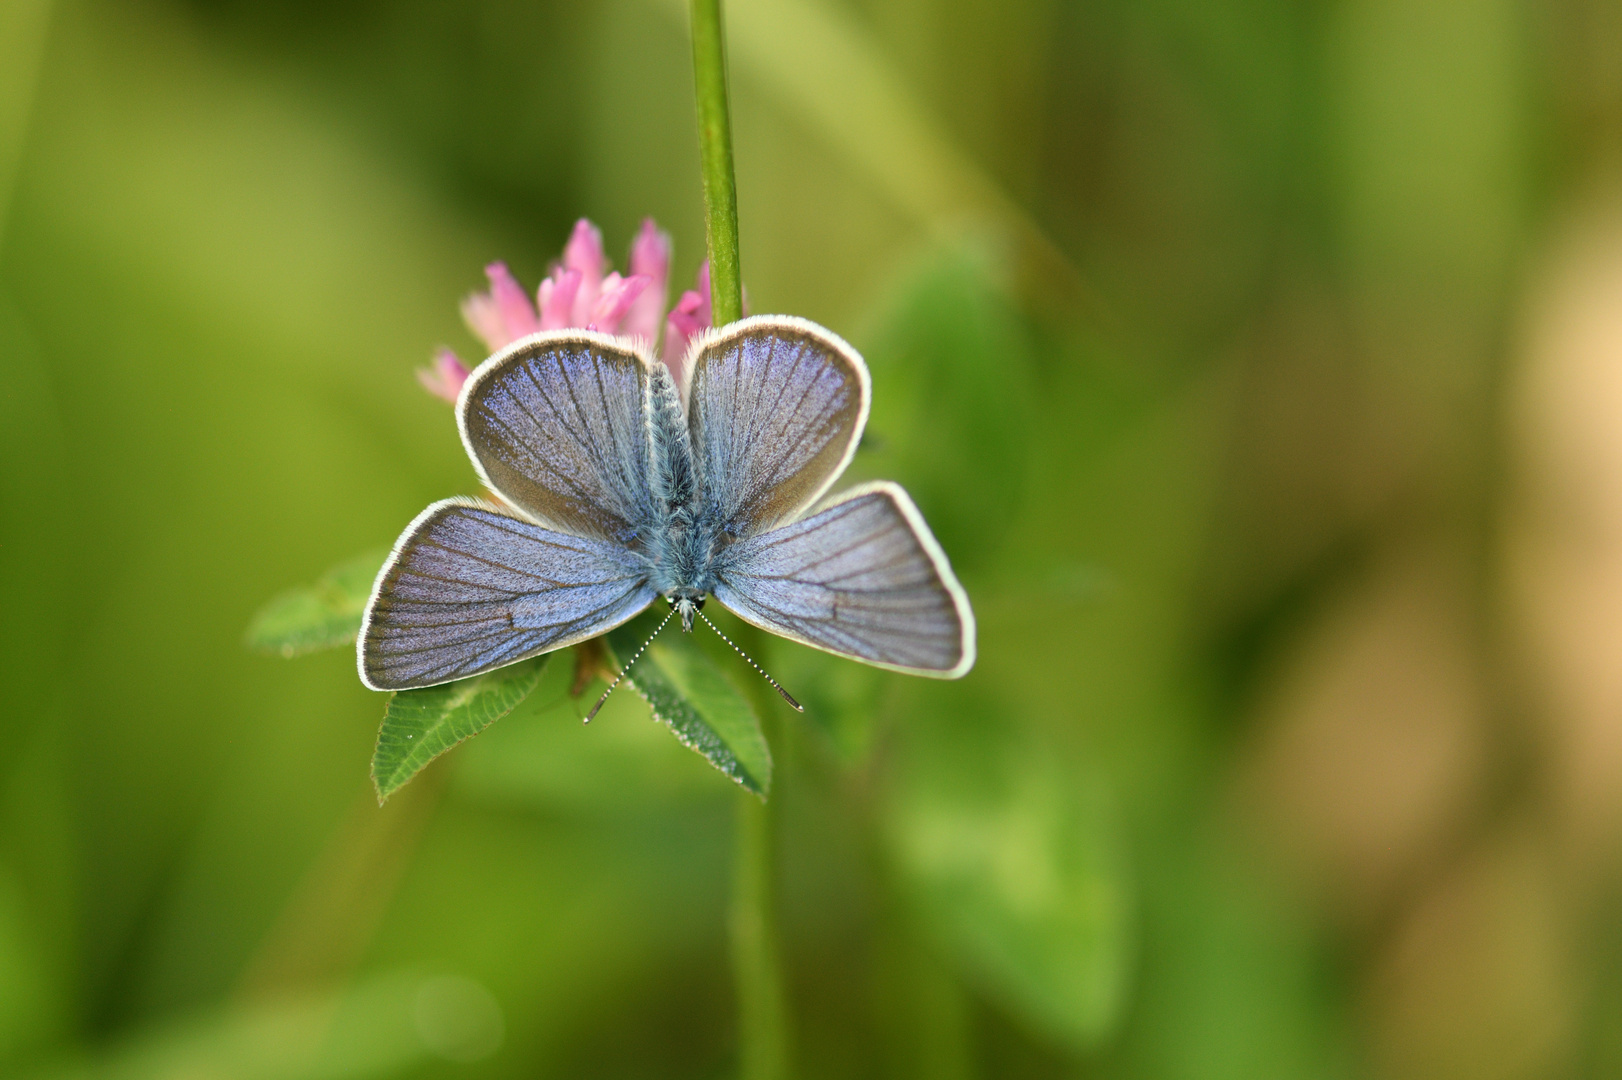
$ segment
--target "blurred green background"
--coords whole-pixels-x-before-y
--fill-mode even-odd
[[[1618,1077],[1622,1059],[1622,8],[1602,0],[732,0],[729,13],[744,276],[753,308],[816,318],[863,348],[875,374],[872,437],[853,470],[908,485],[961,573],[980,618],[981,662],[961,684],[910,681],[775,642],[761,659],[809,708],[776,722],[781,912],[797,1068],[803,1077],[1424,1078]],[[411,377],[441,343],[478,358],[456,307],[498,257],[533,287],[580,215],[598,221],[618,262],[644,214],[674,232],[678,288],[701,260],[702,217],[684,7],[678,0],[121,0],[0,0],[0,1060],[0,1074],[30,1077],[727,1077],[736,1063],[725,919],[735,789],[623,695],[584,729],[560,664],[525,705],[377,808],[366,773],[383,699],[361,688],[346,650],[287,662],[244,651],[242,629],[267,597],[392,538],[429,500],[476,491],[449,412]]]

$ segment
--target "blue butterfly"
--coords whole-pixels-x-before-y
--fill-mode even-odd
[[[359,678],[373,690],[403,690],[465,678],[603,634],[664,597],[687,631],[710,595],[750,624],[825,651],[892,670],[943,678],[960,678],[975,663],[975,622],[965,593],[912,500],[896,483],[858,485],[810,512],[852,458],[869,414],[870,378],[860,355],[836,335],[802,318],[758,315],[710,332],[691,347],[684,388],[632,341],[590,331],[562,330],[524,337],[488,359],[466,380],[455,410],[462,440],[481,478],[507,505],[460,498],[434,503],[407,526],[375,581],[357,643]]]

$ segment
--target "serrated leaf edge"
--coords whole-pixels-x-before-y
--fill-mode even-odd
[[[752,780],[743,768],[736,755],[729,750],[730,766],[720,764],[699,744],[662,714],[632,676],[627,675],[626,680],[641,698],[648,704],[652,718],[665,725],[683,746],[698,754],[714,768],[765,803],[769,795],[770,781],[769,777],[764,786]],[[769,743],[766,747],[768,769],[773,766]]]
[[[546,663],[538,670],[533,684],[506,709],[490,719],[478,731],[462,736],[436,753],[416,768],[408,777],[384,791],[377,772],[377,748],[375,743],[369,772],[380,807],[390,798],[431,764],[517,709],[538,688]],[[464,686],[457,693],[465,695],[444,710],[445,714],[465,705],[480,691]],[[392,692],[385,703],[384,722],[397,694]],[[486,676],[478,675],[458,682],[471,683]],[[542,654],[542,659],[549,662],[553,654]],[[382,741],[382,726],[380,722],[378,742]],[[537,658],[532,657],[517,663],[525,663]]]

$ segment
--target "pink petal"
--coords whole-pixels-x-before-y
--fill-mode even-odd
[[[509,341],[537,332],[539,325],[535,312],[524,290],[511,275],[504,263],[496,262],[485,268],[491,284],[491,293],[500,310],[509,335]]]
[[[464,320],[472,332],[493,352],[498,350],[508,341],[505,324],[497,305],[491,296],[485,293],[475,293],[466,297],[462,303],[461,310]]]
[[[712,294],[709,264],[707,258],[701,264],[697,274],[695,290],[701,298],[701,305],[698,314],[704,328],[708,328],[713,325],[712,300]]]
[[[639,297],[644,294],[652,280],[644,275],[635,275],[622,279],[618,273],[612,273],[605,279],[602,292],[587,327],[611,333],[621,333],[621,322]]]
[[[550,277],[543,282],[538,291],[538,304],[540,311],[540,329],[545,330],[554,330],[573,326],[572,313],[581,282],[580,271],[557,268]]]
[[[669,314],[668,322],[678,326],[684,334],[691,336],[709,325],[709,321],[704,310],[704,302],[701,294],[693,290],[688,290],[683,293]]]
[[[469,374],[469,370],[451,350],[442,348],[436,353],[432,367],[420,368],[416,372],[419,382],[431,393],[453,404],[458,400],[461,389]]]
[[[705,326],[690,312],[698,306],[697,294],[690,291],[684,294],[667,318],[662,355],[663,360],[677,386],[682,386],[685,356],[692,338],[702,331]]]
[[[691,339],[712,325],[712,316],[708,260],[699,269],[696,289],[684,292],[668,316],[663,353],[663,360],[678,386],[682,387],[686,355]]]
[[[649,285],[634,301],[621,326],[620,332],[646,340],[651,346],[656,340],[668,295],[668,280],[672,249],[670,234],[660,231],[652,218],[646,218],[629,252],[629,271],[631,275],[648,277]]]
[[[649,276],[657,284],[664,284],[668,274],[672,251],[672,242],[669,234],[659,229],[652,218],[646,218],[643,223],[632,245],[629,258],[630,273]]]
[[[471,329],[494,351],[525,335],[536,332],[540,328],[535,312],[523,290],[513,278],[504,263],[494,262],[485,267],[490,286],[489,293],[472,295],[463,303],[463,314]]]
[[[580,271],[581,283],[571,315],[571,326],[585,326],[597,302],[606,269],[601,233],[588,219],[582,218],[576,224],[564,251],[563,264],[566,269]]]

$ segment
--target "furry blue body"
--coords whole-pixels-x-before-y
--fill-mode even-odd
[[[651,488],[653,517],[636,547],[647,560],[649,584],[677,608],[685,631],[691,632],[693,615],[716,585],[718,565],[723,563],[727,537],[723,524],[716,520],[715,501],[703,498],[703,478],[699,475],[679,394],[667,371],[660,365],[653,373],[650,389],[650,424]]]

